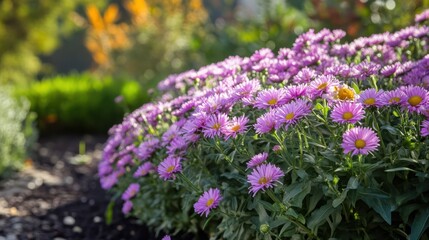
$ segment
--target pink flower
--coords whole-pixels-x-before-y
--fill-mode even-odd
[[[211,210],[217,207],[219,203],[222,199],[222,197],[220,193],[220,190],[216,188],[215,189],[211,188],[209,190],[203,193],[203,194],[194,205],[194,209],[196,213],[200,214],[201,216],[205,214],[206,218],[207,217]]]
[[[127,214],[131,211],[133,207],[133,203],[131,201],[127,200],[128,201],[125,201],[122,207],[122,212],[123,214]]]
[[[285,124],[286,129],[291,125],[296,123],[298,120],[307,115],[310,111],[309,103],[307,101],[298,99],[298,100],[287,104],[277,109],[275,116],[276,126],[276,128],[278,128]]]
[[[284,104],[288,101],[286,96],[286,92],[285,89],[277,89],[271,88],[269,89],[265,89],[259,92],[258,95],[255,100],[255,107],[262,109],[264,109],[272,107],[272,108],[280,106]]]
[[[389,91],[385,91],[381,94],[380,99],[380,101],[383,106],[394,105],[399,105],[401,101],[401,99],[405,98],[405,95],[401,89],[394,89],[396,90]]]
[[[363,107],[361,103],[347,102],[341,102],[337,104],[336,104],[333,109],[331,115],[332,120],[335,122],[342,123],[342,124],[349,123],[354,124],[364,118],[365,110],[364,112]]]
[[[258,118],[257,117],[256,124],[255,123],[254,126],[256,133],[261,134],[267,133],[271,131],[275,128],[276,124],[276,118],[275,120],[276,111],[271,110]]]
[[[343,139],[342,146],[345,154],[351,152],[352,155],[362,154],[366,155],[370,152],[376,150],[379,145],[379,139],[375,132],[372,129],[364,127],[356,127],[351,129],[350,129],[343,134]]]
[[[422,122],[421,129],[421,136],[425,137],[428,136],[429,136],[429,120],[425,120]]]
[[[380,100],[380,96],[381,96],[383,92],[382,90],[377,92],[377,90],[372,88],[371,89],[367,89],[361,92],[359,96],[359,102],[363,104],[365,107],[376,106],[374,107],[379,107],[383,105],[381,101]]]
[[[169,156],[161,162],[158,167],[158,169],[157,169],[160,176],[163,180],[174,179],[175,179],[175,177],[174,173],[181,172],[182,168],[181,167],[181,159],[182,158],[178,157]]]
[[[135,172],[134,171],[133,177],[136,178],[141,177],[146,175],[155,168],[151,162],[146,162],[142,164],[144,165],[139,166]]]
[[[415,112],[420,113],[425,110],[425,106],[428,102],[428,92],[424,88],[417,86],[408,86],[404,88],[403,87],[403,91],[404,95],[401,100],[401,105],[406,108],[411,112]]]
[[[263,164],[255,168],[250,175],[247,176],[248,181],[251,185],[249,188],[249,193],[253,193],[253,197],[255,196],[258,191],[263,190],[274,187],[280,178],[284,176],[284,174],[282,170],[278,167],[274,165],[269,163],[270,164]]]
[[[131,183],[127,189],[126,189],[122,195],[122,199],[124,200],[128,200],[132,198],[139,192],[140,186],[138,183]]]
[[[228,117],[226,114],[222,113],[220,114],[216,114],[211,116],[207,121],[204,127],[203,126],[203,131],[204,137],[208,138],[212,138],[216,136],[220,136],[222,132],[223,132],[227,122],[228,122]]]
[[[231,137],[234,138],[238,135],[236,134],[240,134],[246,131],[247,130],[247,126],[246,125],[249,121],[249,120],[246,116],[242,116],[240,117],[234,117],[227,123],[225,128],[224,129],[224,133],[227,139]]]
[[[171,240],[171,237],[169,235],[165,235],[161,240]]]
[[[268,153],[264,152],[259,154],[258,154],[252,157],[248,163],[247,164],[247,168],[253,168],[263,163],[268,157]]]

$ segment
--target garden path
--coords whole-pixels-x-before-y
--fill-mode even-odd
[[[116,204],[112,224],[106,225],[104,218],[105,210],[111,197],[100,187],[96,173],[97,169],[97,163],[101,156],[102,146],[107,136],[72,135],[42,137],[35,146],[32,158],[27,160],[23,170],[0,182],[0,240],[22,240],[30,239],[43,240],[86,239],[90,240],[101,239],[125,239],[129,240],[138,239],[156,239],[144,226],[138,224],[136,219],[124,217],[120,211],[120,204]],[[83,144],[86,148],[85,154],[79,154],[79,145]]]

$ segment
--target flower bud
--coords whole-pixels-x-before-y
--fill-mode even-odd
[[[273,146],[272,150],[276,153],[279,154],[281,151],[281,146],[280,145],[277,145]]]
[[[260,232],[264,234],[268,233],[270,230],[270,226],[267,224],[262,224],[260,227]]]

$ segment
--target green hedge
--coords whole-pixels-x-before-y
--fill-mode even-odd
[[[31,101],[31,110],[37,114],[38,126],[42,134],[71,132],[78,133],[106,133],[112,125],[120,122],[126,112],[136,108],[148,100],[147,90],[138,82],[126,79],[113,79],[110,77],[99,78],[90,74],[73,74],[65,76],[58,76],[37,82],[33,82],[30,86],[23,88],[17,88],[15,92],[17,96],[25,96]],[[123,101],[119,103],[115,102],[115,98],[122,95]]]
[[[0,88],[0,165],[0,176],[4,176],[8,169],[18,169],[23,163],[30,145],[35,139],[36,135],[33,127],[33,123],[35,116],[29,112],[29,102],[24,98],[14,99],[9,89],[2,85]]]

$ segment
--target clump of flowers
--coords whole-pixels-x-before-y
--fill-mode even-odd
[[[112,128],[99,165],[99,174],[102,187],[121,194],[124,201],[123,212],[137,217],[157,230],[166,232],[183,231],[196,232],[203,228],[211,237],[226,239],[259,239],[264,238],[285,239],[298,237],[313,239],[381,238],[388,236],[393,239],[427,237],[429,207],[429,91],[429,27],[425,25],[428,15],[426,11],[416,17],[416,24],[395,32],[372,35],[346,43],[341,42],[344,32],[340,30],[310,31],[301,35],[291,48],[283,48],[276,54],[269,49],[258,50],[250,57],[230,57],[221,62],[168,77],[158,85],[161,95],[158,101],[146,104],[125,117],[124,121]]]

